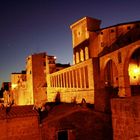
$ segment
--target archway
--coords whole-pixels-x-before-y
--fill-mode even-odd
[[[130,58],[129,63],[128,71],[130,83],[131,90],[131,94],[132,96],[136,95],[140,95],[140,48],[139,48],[135,50],[132,54]]]
[[[105,86],[108,93],[109,91],[110,96],[113,97],[117,97],[118,95],[118,73],[117,68],[115,64],[112,60],[109,60],[106,65],[105,67],[104,74]]]

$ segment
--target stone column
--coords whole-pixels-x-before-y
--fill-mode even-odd
[[[68,72],[69,78],[69,88],[73,87],[72,86],[71,77],[71,71]]]
[[[63,75],[64,88],[66,88],[66,77],[64,72]]]
[[[130,97],[131,95],[130,82],[128,73],[129,72],[125,73],[122,67],[121,65],[118,73],[119,90],[119,93],[118,93],[120,97]]]
[[[86,76],[85,67],[83,67],[83,76],[84,84],[84,88],[86,88]]]

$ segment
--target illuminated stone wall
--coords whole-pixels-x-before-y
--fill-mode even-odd
[[[102,110],[106,110],[105,107],[110,108],[110,98],[118,96],[124,97],[131,96],[131,92],[130,83],[132,81],[128,71],[128,69],[132,53],[138,48],[140,48],[139,34],[140,28],[140,22],[135,22],[123,24],[120,24],[106,28],[100,29],[100,20],[94,19],[86,17],[71,25],[70,27],[72,31],[73,51],[73,61],[74,65],[67,69],[51,74],[47,80],[49,83],[47,89],[47,95],[48,101],[54,101],[57,93],[61,93],[60,94],[62,101],[72,102],[75,98],[79,97],[78,102],[83,98],[87,98],[88,102],[92,103],[96,102],[97,109]],[[83,67],[87,62],[87,68],[94,71],[85,76],[92,81],[94,81],[90,88],[94,90],[89,91],[83,90],[83,87],[81,85],[77,88],[75,88],[74,81],[76,81],[77,85],[81,82],[80,75],[82,70],[76,69],[80,66]],[[88,63],[91,57],[96,65]],[[87,83],[83,80],[83,85]],[[98,59],[100,61],[94,61]],[[79,75],[79,81],[77,77],[78,77]]]
[[[1,116],[0,117],[0,125],[1,123],[0,130],[0,139],[3,140],[40,140],[39,119],[38,114],[35,110],[32,110],[32,107],[24,106],[25,107],[21,107],[17,106],[19,107],[13,107],[7,111],[6,112],[6,108],[1,109],[0,112]]]
[[[89,50],[89,44],[91,36],[91,32],[95,30],[98,30],[101,22],[100,20],[88,17],[85,17],[80,20],[76,22],[70,26],[72,33],[73,55],[73,64],[76,64],[86,60],[90,58],[91,58]]]
[[[33,104],[34,103],[33,88],[33,82],[32,67],[32,57],[30,56],[29,55],[26,59],[26,69],[27,83],[27,94],[28,104]]]
[[[135,96],[135,97],[128,98],[116,99],[112,99],[111,103],[112,111],[112,116],[113,134],[113,140],[136,140],[140,139],[140,124],[139,126],[140,120],[140,98],[139,96]]]
[[[22,73],[22,72],[20,73],[12,73],[11,76],[11,81],[12,85],[11,85],[12,87],[11,88],[10,95],[11,101],[14,100],[14,104],[17,105],[26,105],[24,104],[28,105],[29,103],[28,104],[27,92],[27,88],[26,77],[26,73]]]
[[[29,91],[28,91],[31,96],[30,97],[31,104],[34,103],[32,104],[40,105],[46,101],[46,77],[45,79],[46,75],[46,53],[37,53],[39,54],[34,54],[28,57],[27,66],[27,82],[28,87],[27,87]]]
[[[93,68],[94,64],[97,60],[89,59],[89,60],[79,63],[81,64],[74,65],[70,67],[57,72],[51,74],[47,76],[48,85],[47,90],[47,100],[48,102],[55,101],[57,94],[60,94],[60,100],[63,102],[75,102],[80,103],[84,97],[87,103],[94,103],[95,81],[96,82],[98,82],[93,80],[95,71]],[[97,78],[96,76],[95,80]],[[97,67],[96,68],[97,70]]]

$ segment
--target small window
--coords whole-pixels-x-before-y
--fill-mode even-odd
[[[103,35],[103,32],[101,32],[101,35]]]
[[[81,34],[80,30],[78,33],[79,37]]]
[[[30,70],[30,75],[32,73]]]
[[[57,138],[59,138],[56,140],[68,140],[68,131],[66,130],[61,130],[63,131],[59,131],[57,134]]]

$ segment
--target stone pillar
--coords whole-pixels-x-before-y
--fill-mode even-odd
[[[72,85],[71,76],[71,71],[68,72],[69,78],[69,86],[71,89]]]
[[[68,73],[67,71],[65,77],[66,75],[66,87],[67,89],[69,85],[68,84]]]
[[[64,84],[64,88],[66,88],[66,73],[63,73],[63,78]]]
[[[130,85],[129,82],[130,84],[129,80],[129,76],[127,75],[119,75],[119,93],[118,93],[120,97],[130,97],[131,95]]]
[[[79,68],[79,72],[80,80],[80,88],[82,88],[82,68]]]
[[[75,76],[76,82],[75,80],[76,84],[75,82],[76,85],[76,88],[78,88],[78,79],[77,75],[78,73],[76,68],[75,72]]]
[[[85,67],[83,67],[83,74],[84,84],[84,88],[86,88],[86,76]]]
[[[118,93],[120,97],[130,97],[131,96],[130,83],[128,72],[126,73],[125,73],[123,68],[122,67],[121,65],[118,73],[118,78],[119,82],[118,80],[119,84],[119,93]]]
[[[54,87],[56,87],[56,76],[54,76]]]
[[[72,70],[72,74],[73,84],[73,88],[76,88],[76,81],[75,70]]]

